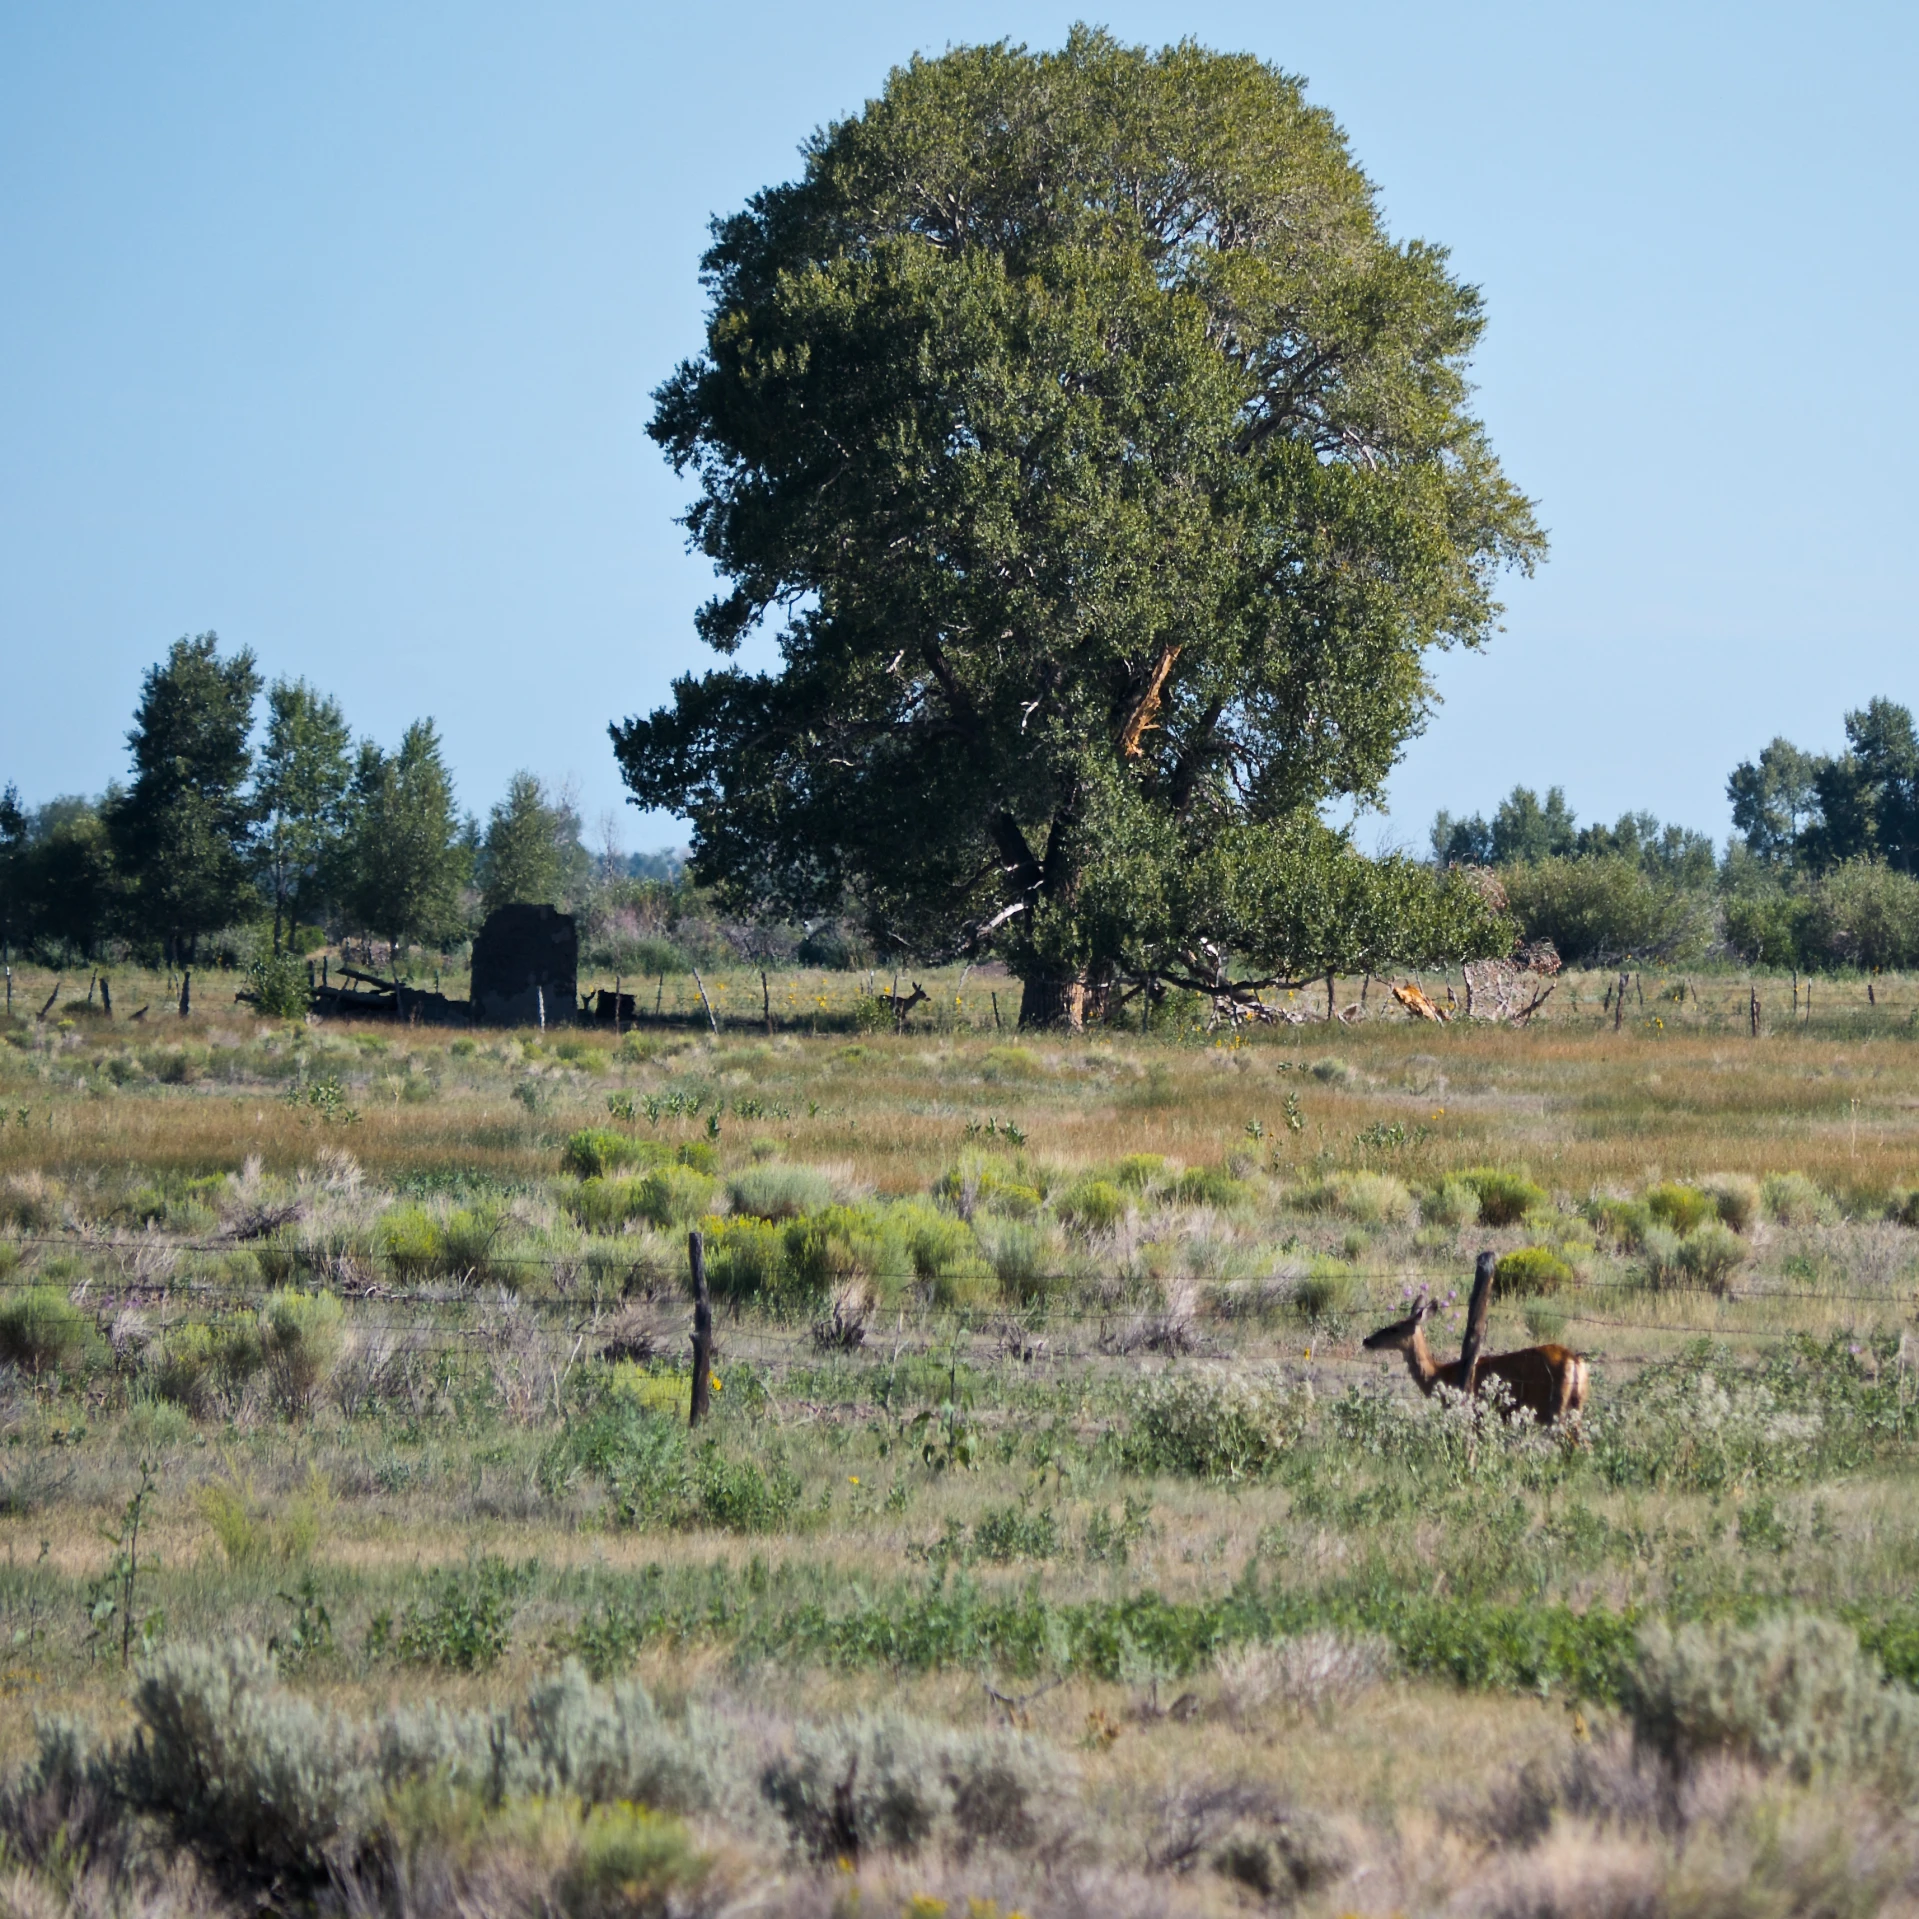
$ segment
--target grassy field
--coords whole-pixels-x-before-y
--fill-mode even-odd
[[[7,1910],[990,1913],[1881,1911],[1919,1902],[1919,1514],[1913,1297],[1919,1269],[1919,982],[1844,982],[1645,975],[1616,1022],[1605,977],[1567,977],[1530,1029],[1410,1021],[1374,982],[1290,1002],[1304,1023],[1219,1034],[1176,1007],[1155,1032],[1022,1040],[1006,978],[933,974],[907,1033],[875,1017],[868,976],[732,972],[694,982],[666,980],[638,1029],[508,1033],[260,1021],[207,974],[181,1020],[166,982],[125,972],[108,1022],[50,975],[18,975],[0,1059],[0,1902]],[[1590,1356],[1594,1391],[1576,1441],[1413,1392],[1400,1361],[1358,1341],[1430,1288],[1447,1349],[1479,1248],[1501,1254],[1491,1346],[1559,1340]],[[719,1301],[719,1388],[711,1424],[687,1434],[687,1232],[698,1229]]]

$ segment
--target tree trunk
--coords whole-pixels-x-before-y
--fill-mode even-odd
[[[1021,1030],[1081,1031],[1104,1018],[1115,989],[1111,981],[1090,981],[1080,975],[1038,974],[1024,979],[1019,1024]]]

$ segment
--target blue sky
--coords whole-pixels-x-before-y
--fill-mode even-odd
[[[439,721],[465,804],[483,812],[518,766],[574,783],[589,821],[622,804],[604,725],[660,700],[672,675],[702,662],[689,617],[711,582],[673,524],[685,495],[643,434],[651,389],[699,340],[697,264],[708,218],[790,172],[811,128],[857,107],[910,52],[1002,36],[1048,46],[1083,16],[1130,39],[1248,49],[1299,74],[1345,127],[1396,232],[1445,244],[1490,305],[1478,400],[1510,473],[1537,498],[1555,550],[1536,580],[1512,582],[1506,630],[1489,651],[1441,663],[1442,705],[1360,838],[1421,843],[1434,808],[1488,809],[1514,781],[1562,784],[1582,819],[1640,806],[1723,834],[1725,772],[1775,733],[1835,747],[1843,711],[1880,692],[1915,704],[1915,205],[1919,12],[1887,5],[1147,4],[596,6],[207,6],[10,7],[0,13],[0,771],[34,801],[115,777],[140,673],[178,634],[208,629],[338,693],[357,729],[389,742],[421,712]],[[677,839],[674,822],[624,815],[631,848]]]

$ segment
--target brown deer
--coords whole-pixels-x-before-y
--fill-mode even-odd
[[[1589,1371],[1585,1358],[1558,1344],[1546,1344],[1481,1358],[1476,1368],[1475,1395],[1486,1392],[1489,1380],[1503,1380],[1514,1406],[1546,1426],[1577,1419],[1588,1393]],[[1363,1343],[1367,1351],[1398,1350],[1404,1354],[1411,1377],[1428,1398],[1441,1383],[1455,1391],[1462,1389],[1463,1361],[1436,1362],[1428,1346],[1423,1325],[1434,1309],[1431,1297],[1422,1297],[1410,1317],[1375,1331]]]
[[[928,1000],[930,996],[919,982],[914,981],[910,995],[882,992],[876,996],[879,1002],[892,1013],[896,1031],[903,1031],[907,1018],[916,1006]]]

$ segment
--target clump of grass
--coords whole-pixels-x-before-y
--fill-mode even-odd
[[[65,1196],[63,1187],[36,1168],[10,1174],[0,1184],[0,1225],[12,1226],[25,1233],[44,1233],[58,1229],[61,1222]]]
[[[1135,1153],[1123,1157],[1114,1168],[1112,1176],[1114,1183],[1128,1190],[1143,1191],[1157,1184],[1165,1173],[1166,1163],[1164,1156],[1152,1153]]]
[[[1463,1171],[1456,1176],[1458,1181],[1471,1189],[1479,1201],[1480,1218],[1486,1225],[1498,1227],[1519,1223],[1531,1213],[1548,1205],[1548,1194],[1524,1175],[1495,1168],[1481,1167]]]
[[[1345,1088],[1356,1084],[1359,1076],[1357,1069],[1348,1060],[1328,1055],[1312,1062],[1308,1070],[1312,1076],[1324,1084]]]
[[[1520,1248],[1501,1256],[1495,1268],[1496,1285],[1507,1295],[1521,1297],[1556,1293],[1574,1284],[1575,1275],[1571,1266],[1552,1248],[1540,1244]]]

